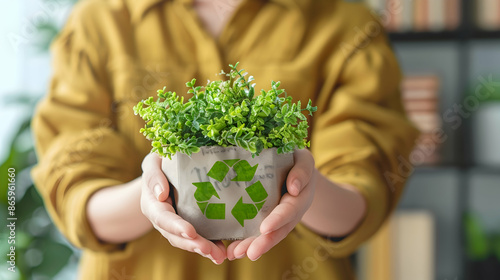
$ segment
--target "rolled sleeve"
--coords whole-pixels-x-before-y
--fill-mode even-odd
[[[339,242],[335,242],[324,239],[324,243],[334,249],[329,251],[333,257],[345,257],[354,252],[360,244],[373,235],[383,223],[397,203],[407,177],[395,181],[387,179],[392,174],[398,174],[401,161],[407,159],[414,145],[418,132],[407,119],[402,106],[399,87],[401,76],[398,64],[384,34],[380,34],[359,46],[354,46],[348,56],[332,58],[325,72],[325,82],[318,99],[318,116],[314,120],[311,142],[311,150],[316,160],[318,170],[333,182],[352,185],[359,191],[366,201],[366,215],[355,230]],[[300,230],[312,239],[319,237],[304,227]],[[339,64],[342,64],[341,71],[329,71]],[[316,239],[310,241],[317,243]]]
[[[86,204],[91,195],[99,189],[128,182],[141,175],[140,166],[141,159],[137,150],[128,140],[115,129],[114,116],[112,109],[112,96],[105,70],[106,56],[97,29],[84,21],[89,12],[88,0],[76,6],[65,28],[54,42],[51,49],[54,56],[53,67],[54,71],[48,94],[37,107],[32,123],[38,160],[38,164],[31,173],[36,187],[43,199],[47,210],[57,227],[75,246],[92,250],[117,250],[121,245],[101,243],[92,232],[86,216]]]

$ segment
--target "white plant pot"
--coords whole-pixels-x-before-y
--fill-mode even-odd
[[[176,209],[179,215],[194,226],[198,234],[210,240],[234,240],[259,235],[260,224],[277,205],[281,196],[281,188],[293,164],[293,154],[282,154],[278,155],[275,148],[263,150],[258,157],[252,158],[251,153],[239,147],[227,147],[212,146],[208,147],[201,147],[201,151],[190,157],[184,154],[178,153],[170,160],[166,157],[162,161],[162,169],[175,189],[175,197]]]
[[[490,166],[500,166],[500,103],[488,103],[486,104],[482,104],[476,113],[474,121],[474,160],[476,164]]]

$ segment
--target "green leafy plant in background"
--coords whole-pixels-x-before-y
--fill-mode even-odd
[[[500,84],[497,82],[492,80],[492,76],[486,75],[482,76],[483,81],[473,84],[470,90],[468,95],[478,99],[477,100],[481,103],[489,103],[500,102]]]
[[[134,112],[142,117],[146,122],[145,127],[140,130],[152,143],[152,151],[169,158],[177,152],[190,155],[199,151],[201,146],[239,146],[250,152],[254,156],[258,155],[263,149],[276,147],[279,154],[292,152],[295,148],[302,149],[310,145],[307,141],[308,125],[304,110],[310,115],[318,109],[311,105],[311,99],[303,109],[301,102],[293,103],[291,96],[287,96],[285,90],[280,88],[280,82],[272,82],[270,91],[261,90],[261,95],[255,96],[255,84],[251,84],[253,77],[245,78],[244,70],[238,70],[236,65],[229,65],[231,69],[229,73],[220,73],[227,76],[228,80],[209,81],[205,87],[196,86],[196,79],[187,82],[188,94],[194,95],[186,102],[175,93],[164,89],[158,91],[158,97],[156,101],[151,97],[138,103],[134,108]]]
[[[16,201],[15,208],[16,226],[15,244],[7,244],[7,238],[10,233],[6,228],[2,229],[0,239],[1,270],[0,279],[54,279],[65,266],[78,258],[78,252],[67,243],[52,223],[44,207],[43,202],[33,185],[30,175],[30,170],[36,163],[36,157],[31,132],[31,123],[32,113],[41,93],[16,92],[9,96],[16,96],[2,102],[10,106],[15,107],[27,113],[22,117],[19,128],[12,135],[7,157],[0,165],[1,182],[0,189],[0,218],[6,222],[8,216],[7,209],[8,203],[7,199],[8,175],[9,168],[14,168],[16,176]],[[48,47],[58,32],[59,28],[53,14],[46,13],[47,19],[36,26],[37,30],[28,47],[32,47],[41,54],[48,55]],[[16,273],[7,270],[10,250],[10,246],[15,246]],[[42,5],[73,5],[77,0],[45,0]]]
[[[464,217],[463,222],[465,231],[466,243],[466,251],[469,259],[477,261],[486,259],[490,254],[490,250],[488,236],[484,231],[480,223],[476,217],[470,213],[467,213]]]
[[[465,234],[465,239],[466,251],[469,262],[468,272],[470,279],[484,280],[497,279],[500,274],[500,232],[496,232],[491,234],[487,234],[477,217],[471,213],[466,213],[463,218],[463,222]]]
[[[481,224],[479,220],[476,216],[471,213],[464,214],[463,222],[465,231],[466,243],[466,251],[468,256],[470,260],[477,261],[485,260],[489,257],[495,257],[500,264],[500,232],[488,235]]]

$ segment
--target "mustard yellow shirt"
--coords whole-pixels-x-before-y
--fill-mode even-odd
[[[146,279],[242,279],[354,279],[348,257],[381,226],[397,202],[408,174],[402,164],[408,156],[417,133],[407,120],[401,106],[399,86],[401,76],[397,61],[379,22],[364,5],[335,0],[246,0],[241,3],[217,40],[204,30],[189,0],[84,0],[77,4],[64,29],[53,44],[54,72],[48,94],[38,106],[33,122],[39,162],[33,172],[35,183],[55,224],[73,244],[83,249],[79,274],[81,279]],[[256,262],[245,259],[225,262],[219,266],[200,256],[174,248],[155,229],[138,239],[125,244],[108,244],[100,242],[89,227],[85,209],[88,198],[98,189],[127,182],[141,175],[140,163],[150,149],[150,144],[138,131],[145,123],[138,117],[133,115],[132,106],[164,86],[178,93],[187,92],[184,83],[195,76],[200,83],[219,78],[214,75],[236,61],[256,78],[257,88],[269,89],[271,80],[280,81],[289,94],[304,104],[310,99],[319,109],[311,121],[311,147],[318,169],[333,181],[350,184],[358,188],[367,201],[367,214],[356,230],[340,242],[335,242],[316,234],[300,224],[280,243]]]

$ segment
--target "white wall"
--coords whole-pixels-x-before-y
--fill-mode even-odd
[[[6,157],[9,145],[12,139],[13,134],[26,114],[25,108],[7,103],[6,99],[23,94],[39,97],[45,94],[50,74],[50,58],[47,52],[41,52],[32,46],[40,35],[36,33],[35,25],[51,20],[55,21],[61,26],[64,22],[70,9],[69,1],[61,0],[44,1],[40,0],[17,0],[15,1],[3,1],[0,7],[0,129],[0,162]]]
[[[0,161],[5,157],[6,145],[10,142],[11,138],[12,130],[16,128],[18,124],[18,119],[22,113],[17,111],[13,108],[8,108],[3,100],[8,94],[20,90],[21,76],[21,53],[16,51],[10,42],[9,35],[20,32],[20,20],[22,12],[23,1],[4,1],[0,10],[0,121]]]

